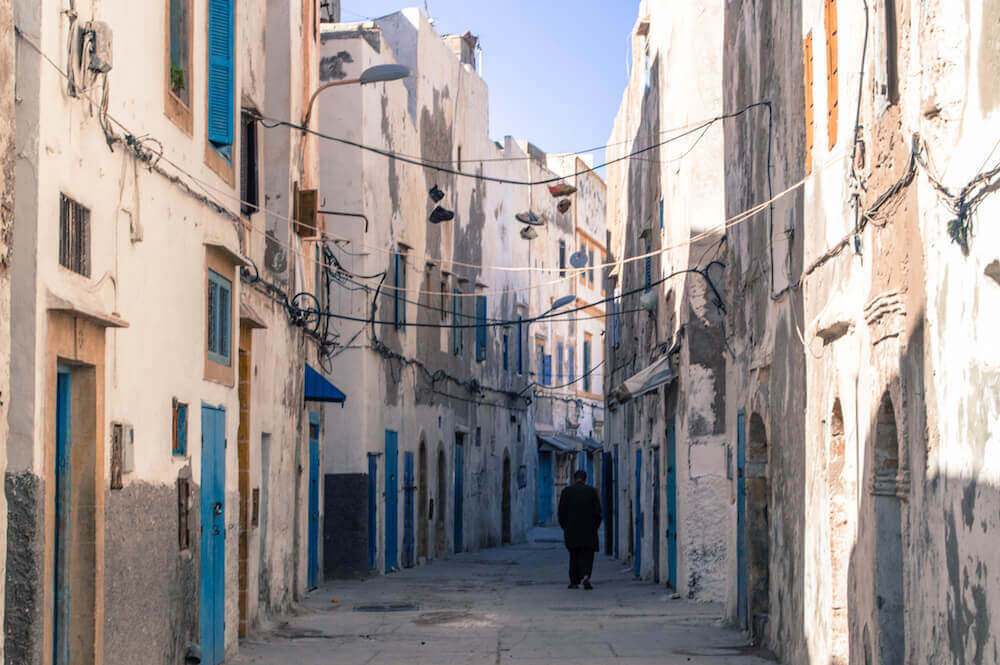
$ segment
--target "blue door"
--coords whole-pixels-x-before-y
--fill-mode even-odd
[[[455,553],[459,553],[463,551],[463,508],[464,486],[464,446],[459,434],[456,441],[455,454],[455,486],[454,505],[454,549]]]
[[[398,560],[398,437],[397,432],[386,429],[385,449],[385,571],[388,572],[399,567]]]
[[[642,544],[642,535],[643,521],[641,497],[642,495],[642,478],[641,474],[642,462],[642,449],[636,450],[635,463],[635,479],[634,520],[635,524],[634,529],[634,573],[637,577],[641,575]]]
[[[403,567],[410,568],[414,566],[415,552],[414,525],[414,492],[416,488],[414,481],[414,452],[404,452],[404,477],[403,481],[404,499],[403,562]]]
[[[612,485],[613,499],[614,526],[613,539],[614,555],[617,559],[620,555],[619,536],[619,530],[618,526],[619,522],[619,445],[615,443],[614,448],[613,473],[613,487]]]
[[[748,583],[747,579],[746,522],[746,489],[745,470],[746,448],[746,423],[745,414],[741,409],[737,415],[737,552],[738,578],[737,582],[738,592],[738,617],[742,628],[747,629],[747,597]]]
[[[55,554],[54,587],[55,591],[53,657],[53,663],[57,665],[68,665],[70,661],[69,638],[70,599],[69,580],[70,561],[69,563],[71,452],[71,374],[68,368],[60,366],[57,373],[55,488],[55,523],[54,544]]]
[[[202,652],[202,662],[208,665],[217,665],[223,661],[225,653],[224,635],[225,617],[225,450],[226,443],[225,411],[220,408],[202,406],[201,515],[200,629]]]
[[[368,457],[368,541],[369,569],[372,570],[376,568],[377,539],[377,479],[378,471],[377,456],[369,452]]]
[[[675,591],[679,589],[677,577],[677,496],[676,471],[676,439],[674,422],[672,418],[667,424],[666,437],[666,487],[667,547],[668,583]]]
[[[652,472],[652,479],[651,484],[653,509],[651,537],[652,553],[653,577],[655,583],[660,583],[660,529],[661,525],[660,506],[660,450],[658,447],[651,450]]]
[[[597,485],[597,480],[594,476],[594,452],[586,452],[586,465],[585,470],[587,474],[589,484],[596,487]]]
[[[308,521],[308,561],[307,582],[310,589],[316,588],[318,575],[319,517],[319,418],[317,414],[310,412],[309,423],[309,458]]]
[[[605,534],[604,549],[605,554],[609,555],[613,554],[614,531],[616,526],[614,517],[613,506],[614,502],[613,467],[612,454],[609,452],[603,452],[602,457],[602,501],[603,505]]]
[[[542,525],[547,524],[551,521],[551,510],[553,485],[552,480],[552,456],[550,452],[539,452],[538,490],[537,493],[537,522]]]

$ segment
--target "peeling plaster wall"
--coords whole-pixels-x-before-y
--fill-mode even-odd
[[[725,379],[728,351],[722,325],[723,306],[703,276],[682,272],[653,287],[656,298],[652,312],[630,312],[621,316],[621,344],[609,349],[605,391],[611,390],[676,346],[680,356],[670,362],[679,379],[655,391],[610,409],[605,430],[606,448],[619,445],[619,511],[617,523],[620,557],[629,558],[635,528],[642,529],[641,577],[668,584],[688,598],[721,602],[726,596],[732,548],[725,535],[734,529],[734,497],[727,480],[727,388]],[[723,128],[717,125],[684,137],[675,129],[719,114],[722,107],[722,3],[705,2],[681,5],[650,0],[642,4],[632,40],[631,76],[608,144],[610,158],[675,137],[660,148],[608,167],[607,214],[611,253],[617,260],[662,250],[649,261],[652,282],[679,271],[704,267],[723,257],[721,235],[711,233],[723,219]],[[641,290],[620,300],[622,311],[637,310],[646,278],[646,260],[619,263],[614,275],[617,294]],[[667,498],[666,430],[672,420],[676,430],[676,499]],[[675,500],[677,549],[676,579],[670,580],[667,540],[668,500]],[[643,450],[642,516],[635,515],[635,450]],[[653,532],[654,488],[659,490],[660,529]],[[722,269],[717,265],[708,270],[714,282],[721,286]],[[698,49],[700,66],[692,72],[688,54]],[[660,477],[654,480],[652,458],[660,455]]]
[[[12,25],[13,16],[10,0],[2,0],[0,4],[0,34],[6,35],[0,46],[0,459],[6,471],[6,455],[8,436],[8,405],[10,401],[11,295],[10,256],[14,216],[15,130],[14,100],[15,96],[14,75],[14,41]],[[0,558],[6,561],[7,543],[7,512],[6,493],[0,499]],[[0,597],[5,597],[4,580],[0,579]],[[0,653],[3,653],[3,639],[0,635]],[[4,611],[0,610],[0,622]]]
[[[524,327],[523,372],[517,373],[517,325],[487,328],[486,361],[476,361],[476,328],[448,329],[454,321],[452,290],[486,294],[488,319],[510,321],[543,313],[566,288],[537,286],[551,274],[505,271],[491,266],[557,266],[557,238],[573,241],[572,215],[558,213],[555,200],[541,187],[529,188],[488,182],[413,166],[328,141],[321,149],[321,187],[328,209],[366,214],[371,223],[367,230],[356,220],[329,216],[328,233],[348,240],[335,248],[337,260],[355,275],[377,275],[365,281],[374,289],[385,273],[375,311],[376,321],[394,320],[394,252],[406,255],[406,326],[334,321],[342,339],[355,341],[334,360],[333,377],[348,394],[347,408],[327,411],[324,472],[328,474],[368,473],[368,455],[376,456],[378,498],[376,567],[385,571],[384,431],[398,432],[400,480],[405,452],[413,452],[417,463],[421,441],[428,450],[427,478],[415,480],[435,502],[427,556],[438,557],[454,551],[454,457],[456,434],[464,436],[463,551],[500,544],[503,456],[510,456],[512,475],[512,541],[523,541],[535,517],[537,458],[534,422],[546,408],[488,389],[478,398],[470,381],[506,392],[531,394],[530,384],[537,379],[533,338],[540,333],[553,344],[560,324],[542,322]],[[488,139],[487,86],[470,65],[463,65],[415,8],[366,23],[325,26],[321,38],[321,62],[337,58],[348,78],[375,64],[398,62],[410,67],[414,75],[400,82],[330,89],[319,101],[317,116],[321,131],[479,174],[522,180],[554,177],[541,159],[528,159],[528,147],[508,137],[500,144]],[[372,316],[372,292],[334,287],[331,310],[366,320]],[[535,241],[522,240],[514,214],[530,209],[546,222]],[[456,213],[453,221],[435,225],[426,220],[435,205],[427,195],[435,184],[446,194],[440,205]],[[475,323],[475,298],[460,296],[459,322]],[[445,502],[438,497],[438,455],[445,453]],[[402,565],[403,494],[400,482],[399,546]],[[508,369],[502,369],[503,335],[508,339]],[[433,378],[438,369],[455,378]],[[423,364],[401,362],[395,354]]]
[[[18,412],[7,444],[15,463],[7,468],[6,495],[12,503],[10,536],[18,538],[18,553],[7,561],[6,662],[41,662],[51,608],[51,495],[49,450],[49,309],[56,297],[79,309],[123,318],[130,327],[106,332],[103,410],[96,414],[107,436],[96,442],[104,479],[111,478],[110,423],[127,422],[135,431],[134,470],[124,474],[122,490],[102,489],[97,551],[97,662],[159,662],[178,663],[187,641],[200,641],[198,622],[200,560],[201,403],[226,408],[225,646],[230,656],[237,650],[239,508],[237,446],[239,404],[236,385],[205,379],[205,242],[217,243],[264,266],[264,213],[255,215],[253,229],[242,230],[233,217],[209,206],[133,158],[119,143],[109,152],[104,135],[85,102],[68,96],[64,79],[23,41],[18,47],[17,168],[17,226],[11,271],[18,297],[11,314],[13,343],[20,358],[11,366],[17,388],[11,399]],[[237,365],[241,300],[248,300],[270,327],[257,335],[251,434],[251,487],[260,487],[260,432],[272,432],[270,536],[262,548],[257,533],[251,534],[249,622],[253,624],[260,608],[282,612],[305,591],[305,483],[297,478],[303,448],[302,357],[309,348],[298,330],[289,330],[285,310],[241,283],[238,270],[233,267],[232,363]],[[163,51],[148,45],[149,35],[165,31],[162,2],[139,8],[129,3],[108,2],[80,9],[80,20],[106,20],[114,31],[115,65],[109,75],[110,113],[137,134],[157,137],[171,160],[206,184],[222,207],[238,213],[239,179],[227,182],[205,164],[205,118],[204,30],[192,32],[194,130],[191,137],[166,117],[163,107]],[[262,3],[240,4],[237,17],[236,97],[280,117],[302,116],[300,94],[282,108],[265,105],[265,44],[272,44],[268,13]],[[90,278],[82,277],[59,266],[58,224],[60,191],[90,208]],[[68,21],[59,2],[14,2],[17,26],[57,62],[65,61]],[[174,398],[189,404],[187,456],[171,456],[171,405]],[[177,481],[180,475],[191,477],[190,549],[179,551]],[[314,59],[292,53],[282,75],[304,87],[316,82]],[[294,7],[284,16],[285,28],[300,40],[308,24]],[[238,115],[233,155],[241,150]],[[291,188],[287,167],[283,174],[286,201]],[[198,27],[204,3],[197,3],[193,24]]]

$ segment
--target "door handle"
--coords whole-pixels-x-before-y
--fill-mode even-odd
[[[219,516],[223,515],[223,506],[222,502],[216,502],[213,509],[214,515]]]
[[[218,527],[214,527],[212,533],[212,535],[219,535],[220,533],[220,531]]]

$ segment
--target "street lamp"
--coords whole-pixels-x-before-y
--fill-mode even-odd
[[[312,95],[308,103],[302,122],[303,132],[308,126],[313,106],[318,95],[325,90],[332,87],[354,84],[359,84],[363,85],[372,83],[392,81],[402,79],[410,76],[411,72],[409,68],[403,65],[393,64],[382,64],[370,67],[364,70],[358,78],[330,82],[319,87]]]
[[[526,324],[525,335],[530,341],[530,324],[534,321],[546,316],[546,315],[575,301],[575,295],[565,295],[556,300],[549,309],[533,319],[529,319]],[[525,388],[521,390],[519,394],[523,394],[531,388],[538,385],[537,381],[531,381]]]
[[[556,300],[553,304],[542,316],[544,316],[560,308],[572,303],[575,299],[575,295],[566,295]]]

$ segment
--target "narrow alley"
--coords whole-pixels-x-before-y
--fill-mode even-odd
[[[348,663],[379,665],[403,662],[432,665],[514,663],[525,665],[549,663],[600,664],[609,662],[708,665],[749,665],[769,662],[751,649],[738,631],[721,626],[722,606],[673,598],[672,592],[652,583],[635,580],[630,567],[601,555],[595,566],[595,590],[568,590],[566,582],[566,554],[559,529],[535,528],[529,543],[462,554],[387,576],[325,584],[306,598],[297,614],[252,637],[243,645],[235,662],[265,665]]]

